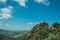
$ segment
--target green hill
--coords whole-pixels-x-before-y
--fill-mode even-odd
[[[55,23],[50,26],[49,27],[48,23],[44,22],[42,22],[38,24],[34,27],[33,28],[29,34],[27,38],[27,40],[60,40],[60,24],[59,23]]]

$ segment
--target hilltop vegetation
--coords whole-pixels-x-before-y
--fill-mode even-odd
[[[44,22],[40,22],[42,23],[37,24],[33,27],[31,31],[18,34],[11,37],[11,38],[3,36],[5,37],[3,37],[1,36],[0,35],[0,40],[56,40],[60,40],[60,23],[54,23],[50,26],[49,27],[48,23]],[[2,39],[1,38],[1,37],[4,38]]]
[[[60,24],[59,23],[55,23],[50,26],[45,22],[43,22],[41,23],[36,25],[31,31],[29,35],[27,40],[60,40]]]

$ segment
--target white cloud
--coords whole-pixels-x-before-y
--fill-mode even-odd
[[[30,22],[27,24],[31,25],[35,23]]]
[[[25,7],[26,7],[26,4],[27,0],[13,0],[17,2],[18,2],[20,6]]]
[[[0,2],[4,3],[8,0],[0,0]]]
[[[44,5],[48,6],[50,4],[48,0],[34,0],[35,2],[44,4]]]
[[[0,19],[5,19],[12,18],[12,15],[11,15],[13,7],[11,6],[7,6],[9,7],[1,8],[0,11]]]
[[[41,22],[33,22],[35,23],[31,22],[28,22],[29,25],[34,25],[39,23]]]

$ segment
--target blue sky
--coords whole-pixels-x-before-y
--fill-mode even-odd
[[[29,30],[33,28],[35,24],[40,23],[43,19],[45,21],[50,25],[55,22],[60,22],[60,0],[0,0],[0,29],[13,30]]]

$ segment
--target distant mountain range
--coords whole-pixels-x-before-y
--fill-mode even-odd
[[[0,34],[3,34],[9,36],[13,35],[11,36],[16,35],[22,33],[27,32],[27,30],[21,31],[14,31],[8,30],[0,29]]]

